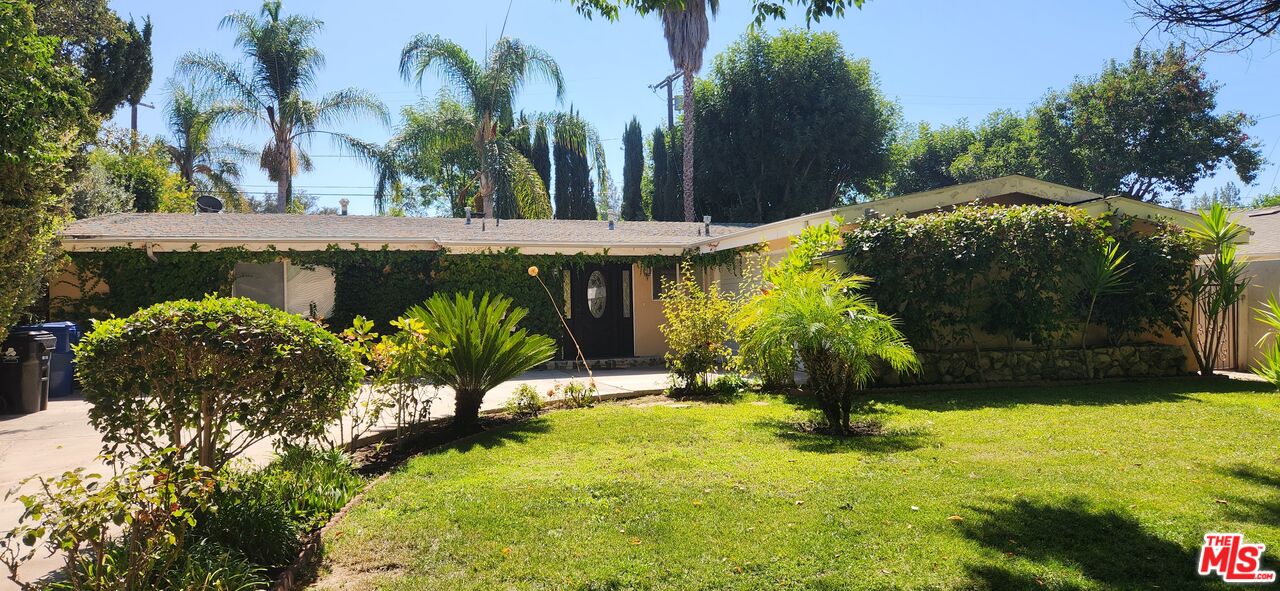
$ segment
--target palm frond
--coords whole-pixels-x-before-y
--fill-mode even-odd
[[[414,82],[420,87],[425,73],[434,66],[446,78],[462,89],[467,96],[474,97],[479,93],[478,83],[481,76],[481,68],[461,46],[436,35],[418,34],[402,50],[399,69],[402,77],[409,82]]]

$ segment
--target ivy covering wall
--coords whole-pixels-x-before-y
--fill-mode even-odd
[[[1180,287],[1196,256],[1196,246],[1187,233],[1173,225],[1113,215],[1094,217],[1079,209],[1060,206],[1023,206],[1015,207],[964,207],[950,212],[869,220],[845,236],[849,271],[874,278],[869,293],[883,310],[896,315],[912,344],[923,350],[973,349],[994,339],[1009,348],[1027,345],[1045,347],[1078,343],[1088,301],[1080,282],[1081,265],[1090,250],[1099,249],[1109,237],[1117,241],[1130,269],[1122,292],[1099,298],[1092,324],[1103,327],[1106,341],[1112,344],[1131,341],[1142,336],[1176,331]]]
[[[84,320],[128,315],[142,308],[167,300],[200,298],[207,294],[230,295],[237,262],[263,263],[283,259],[302,267],[324,266],[333,270],[335,278],[335,307],[327,322],[331,330],[339,331],[350,325],[353,318],[360,314],[374,321],[379,331],[390,330],[389,323],[413,305],[424,302],[432,293],[481,292],[502,293],[530,311],[524,324],[532,331],[558,338],[564,335],[558,315],[542,286],[527,273],[530,266],[537,266],[558,305],[563,300],[562,271],[589,263],[617,262],[637,263],[646,268],[670,265],[683,258],[699,267],[733,265],[742,253],[759,247],[684,257],[666,256],[621,257],[606,254],[546,255],[523,255],[514,250],[473,254],[451,254],[445,251],[409,251],[331,248],[321,251],[249,251],[242,248],[154,253],[154,261],[142,249],[119,247],[100,251],[68,253],[73,282],[80,289],[81,297],[51,300],[51,315],[57,319]]]

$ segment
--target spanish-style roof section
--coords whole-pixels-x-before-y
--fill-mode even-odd
[[[220,248],[237,245],[254,250],[274,249],[317,250],[332,244],[340,247],[387,248],[403,250],[435,250],[441,248],[462,252],[517,248],[529,254],[565,254],[609,252],[616,254],[678,254],[710,238],[743,229],[746,225],[712,224],[709,228],[700,222],[648,222],[618,221],[611,230],[607,221],[587,220],[472,220],[470,224],[461,218],[220,213],[204,214],[121,213],[79,220],[66,227],[62,236],[64,248],[73,252],[121,246],[163,251]]]

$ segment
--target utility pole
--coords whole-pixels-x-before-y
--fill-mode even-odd
[[[673,83],[682,76],[682,72],[675,72],[667,77],[663,80],[648,87],[655,92],[660,88],[665,87],[667,95],[668,117],[668,129],[674,128],[674,110],[675,100],[673,94]]]
[[[136,151],[138,130],[138,107],[140,106],[152,109],[155,108],[153,104],[139,102],[137,103],[131,103],[131,149]]]

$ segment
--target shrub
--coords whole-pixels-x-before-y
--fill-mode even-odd
[[[365,481],[355,472],[349,456],[338,450],[321,451],[308,448],[291,447],[283,450],[272,463],[262,469],[229,473],[212,500],[212,506],[197,516],[194,537],[241,553],[254,563],[269,567],[283,566],[297,558],[302,534],[319,528],[361,490]]]
[[[513,393],[506,406],[506,411],[513,416],[520,418],[536,417],[541,414],[545,406],[545,400],[540,392],[530,384],[521,384]]]
[[[430,385],[423,380],[433,366],[442,362],[443,352],[429,336],[427,327],[420,321],[404,318],[391,321],[391,325],[400,330],[392,335],[379,337],[373,330],[374,323],[358,315],[351,327],[342,333],[365,364],[366,370],[372,377],[371,394],[356,398],[366,398],[367,406],[350,409],[348,413],[353,429],[350,448],[354,447],[357,426],[370,428],[379,421],[383,410],[391,408],[398,442],[404,428],[427,419],[436,395],[422,397],[422,390]]]
[[[559,395],[563,396],[564,403],[569,408],[585,408],[594,404],[598,390],[593,382],[588,384],[575,380],[571,380],[565,384],[556,386],[554,392]]]
[[[822,241],[835,225],[824,224],[825,228],[808,228],[793,240],[799,247],[793,248],[776,272],[768,273],[774,288],[752,298],[734,319],[738,327],[751,327],[742,338],[757,350],[781,349],[794,350],[809,376],[804,389],[812,394],[830,429],[841,436],[849,434],[857,393],[871,378],[878,363],[886,363],[898,371],[911,371],[919,366],[914,352],[894,325],[894,319],[878,311],[873,303],[860,292],[868,280],[859,276],[843,276],[827,267],[811,268],[813,249],[801,248],[807,243]]]
[[[1255,320],[1267,327],[1267,331],[1258,343],[1262,356],[1262,362],[1252,368],[1253,373],[1263,378],[1276,387],[1280,387],[1280,301],[1277,301],[1276,295],[1272,293],[1263,307],[1255,310]]]
[[[289,508],[262,479],[249,475],[233,475],[213,497],[212,507],[198,514],[192,536],[208,543],[237,551],[253,563],[268,567],[284,566],[296,558],[300,549],[302,529]]]
[[[192,465],[176,465],[172,451],[143,458],[108,479],[78,468],[51,479],[37,477],[23,483],[35,482],[36,491],[18,496],[24,510],[16,526],[0,539],[0,559],[17,581],[19,567],[36,555],[37,551],[60,552],[65,562],[61,574],[79,590],[156,589],[182,588],[164,584],[176,564],[182,564],[194,518],[208,507],[216,484],[208,469]],[[115,526],[123,526],[118,534]]]
[[[144,456],[163,448],[174,448],[179,459],[196,458],[202,465],[216,469],[254,443],[270,436],[301,437],[322,433],[339,414],[360,382],[362,370],[354,354],[337,338],[305,319],[244,298],[207,298],[201,301],[181,300],[152,306],[128,317],[100,322],[77,347],[78,370],[90,408],[90,423],[102,434],[107,452]]]
[[[552,358],[557,350],[555,341],[543,335],[531,334],[519,325],[528,312],[525,308],[513,307],[509,298],[486,293],[478,298],[472,293],[450,296],[435,294],[422,305],[410,309],[402,319],[403,323],[418,322],[427,344],[436,347],[443,352],[440,361],[419,369],[432,383],[452,387],[455,393],[454,423],[464,427],[474,426],[485,394],[494,387]]]
[[[695,276],[692,265],[686,262],[680,265],[676,279],[663,284],[663,310],[666,322],[659,327],[670,349],[664,356],[676,389],[697,392],[705,391],[709,385],[711,374],[728,366],[733,358],[733,351],[728,344],[734,337],[729,321],[735,309],[734,301],[720,291],[717,283],[712,282],[705,290]]]
[[[40,588],[45,591],[86,591],[90,590],[113,591],[127,590],[132,591],[152,590],[159,591],[250,591],[269,588],[270,582],[263,567],[251,562],[238,552],[210,543],[199,542],[185,546],[180,556],[175,557],[165,570],[151,579],[134,581],[132,586],[95,587],[71,580],[56,580]],[[126,561],[125,548],[117,543],[107,548],[100,571],[117,571]],[[81,561],[81,581],[97,581],[103,573],[98,572],[99,568],[95,563]]]
[[[1167,331],[1181,334],[1177,294],[1195,257],[1194,244],[1180,228],[1144,219],[1140,230],[1132,218],[1116,215],[1095,217],[1077,209],[1058,206],[1021,206],[1017,207],[965,207],[949,212],[868,220],[845,236],[849,271],[874,278],[867,291],[883,310],[901,319],[903,332],[913,341],[937,349],[976,347],[983,334],[1005,337],[1011,345],[1020,341],[1045,346],[1067,343],[1088,314],[1090,297],[1078,276],[1111,236],[1133,270],[1124,276],[1129,288],[1120,293],[1098,294],[1095,316],[1113,341],[1144,333]]]

